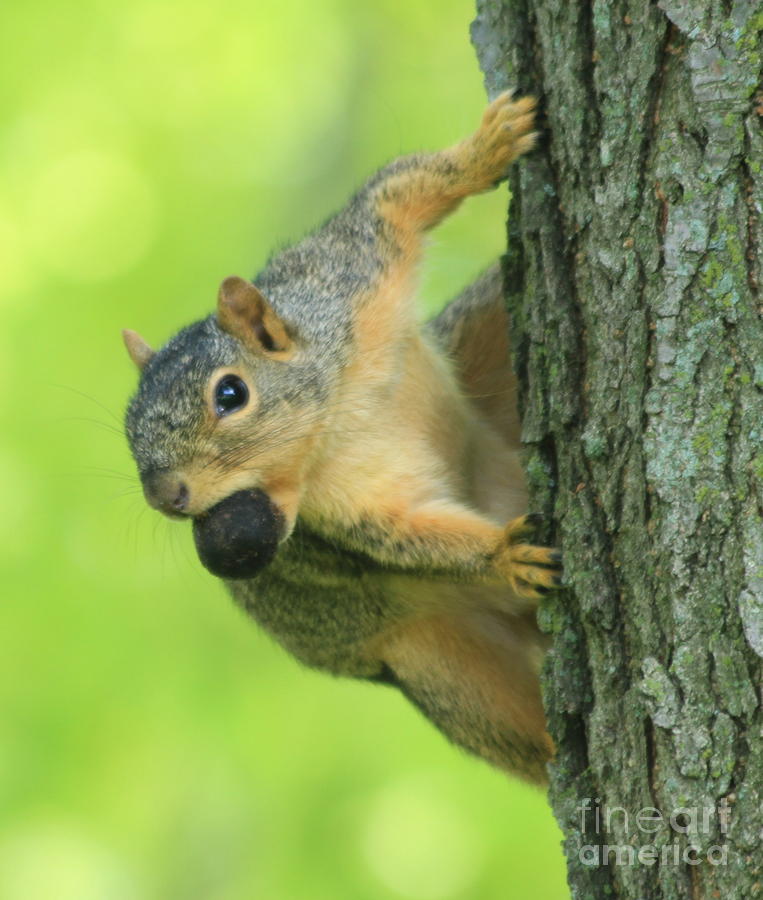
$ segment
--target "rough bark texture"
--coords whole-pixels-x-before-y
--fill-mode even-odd
[[[575,898],[754,898],[763,896],[763,719],[761,704],[763,641],[763,325],[760,295],[763,188],[761,53],[763,5],[747,0],[480,0],[472,34],[491,95],[510,86],[542,97],[542,145],[515,172],[507,265],[516,359],[524,391],[523,428],[529,446],[528,475],[537,506],[553,516],[571,590],[543,606],[542,621],[555,638],[544,675],[549,726],[559,748],[552,775],[551,802],[563,830],[571,890]],[[600,807],[600,819],[581,813],[587,798]]]

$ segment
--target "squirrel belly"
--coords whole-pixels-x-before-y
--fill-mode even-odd
[[[400,158],[377,172],[334,217],[302,241],[276,255],[252,282],[234,276],[223,280],[215,314],[182,330],[156,353],[134,332],[124,331],[125,344],[142,377],[125,415],[128,438],[148,503],[172,518],[191,518],[200,558],[265,630],[303,663],[329,672],[395,685],[453,742],[499,767],[539,783],[554,747],[546,732],[537,674],[546,644],[534,620],[536,600],[562,583],[559,551],[531,542],[538,522],[527,514],[526,486],[519,459],[520,431],[500,271],[494,266],[423,328],[417,321],[413,302],[415,275],[426,234],[470,195],[491,189],[506,176],[507,166],[533,146],[534,99],[503,94],[489,105],[475,134],[443,151]]]

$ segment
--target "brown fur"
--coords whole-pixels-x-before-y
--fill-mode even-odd
[[[190,327],[154,357],[138,336],[129,336],[128,349],[143,369],[141,387],[128,412],[128,432],[144,481],[151,480],[154,504],[166,509],[182,484],[187,493],[185,514],[197,517],[237,490],[264,490],[285,522],[276,559],[256,578],[229,582],[231,592],[271,633],[304,662],[333,672],[393,682],[455,742],[501,767],[540,782],[552,748],[545,727],[537,675],[546,642],[533,621],[536,598],[560,583],[558,553],[532,544],[524,477],[518,456],[520,432],[500,274],[492,269],[424,329],[417,323],[412,300],[424,235],[468,195],[494,187],[514,159],[531,148],[534,100],[503,95],[489,106],[476,133],[448,150],[399,159],[377,173],[337,216],[304,241],[274,258],[253,285],[235,277],[222,282],[216,319]],[[213,398],[221,373],[235,374],[249,387],[250,403],[216,420]],[[196,408],[197,384],[203,377],[203,414]]]

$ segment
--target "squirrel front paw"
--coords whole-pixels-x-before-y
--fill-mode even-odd
[[[536,100],[530,96],[523,96],[516,100],[512,100],[513,92],[507,91],[498,96],[486,109],[479,129],[460,146],[463,166],[477,186],[476,190],[486,190],[495,185],[504,178],[511,163],[518,157],[533,147],[537,134],[532,130],[534,125]]]
[[[494,565],[501,575],[510,585],[516,594],[522,597],[536,600],[550,590],[562,588],[562,556],[558,549],[539,546],[528,543],[527,538],[534,533],[539,523],[539,517],[535,515],[526,515],[512,520],[505,528],[502,541],[494,557]]]

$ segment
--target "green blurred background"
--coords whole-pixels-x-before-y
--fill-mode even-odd
[[[406,0],[263,0],[258,2],[30,0],[0,8],[0,369],[3,403],[0,445],[2,600],[0,604],[0,900],[336,900],[340,898],[553,898],[566,896],[558,834],[542,795],[455,751],[394,691],[303,671],[244,618],[194,557],[188,528],[164,520],[144,505],[120,429],[122,410],[137,378],[118,339],[121,326],[135,327],[154,345],[211,309],[218,283],[227,274],[253,275],[273,247],[298,237],[340,206],[366,175],[400,152],[439,147],[464,135],[477,123],[485,98],[468,34],[472,4]],[[432,311],[501,251],[506,195],[503,190],[472,202],[436,235],[424,273],[422,310]]]

